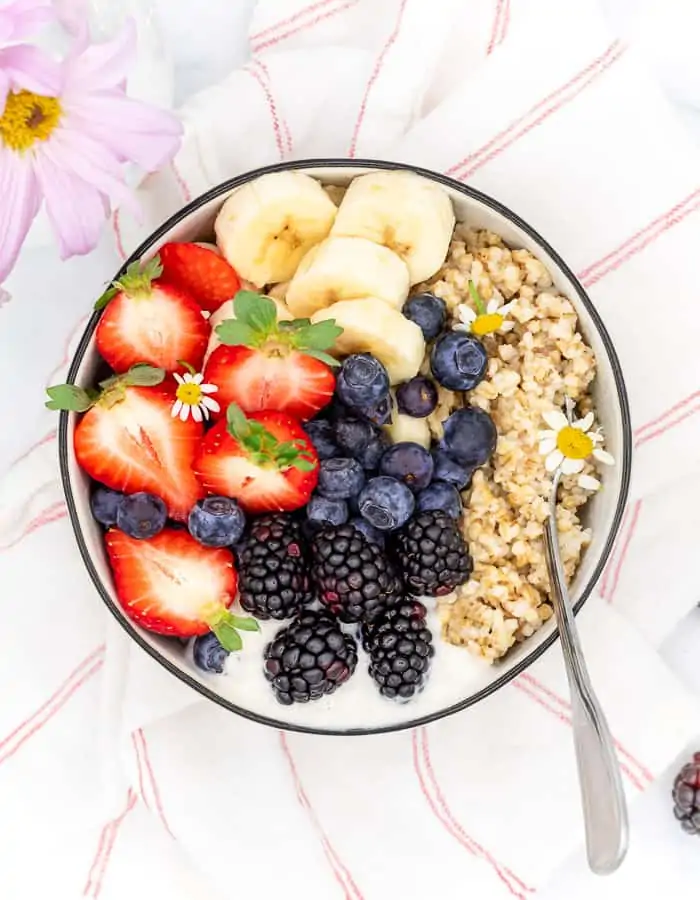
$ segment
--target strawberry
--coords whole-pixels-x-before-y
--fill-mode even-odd
[[[144,365],[137,365],[124,374],[110,378],[100,384],[102,392],[84,390],[74,385],[60,385],[48,389],[50,400],[46,405],[52,409],[63,409],[85,413],[75,428],[74,445],[77,462],[88,475],[110,488],[126,493],[147,492],[161,497],[167,506],[171,518],[184,521],[195,503],[204,496],[204,491],[194,475],[191,466],[203,434],[203,425],[190,418],[184,421],[171,415],[175,396],[161,387],[165,371]]]
[[[160,249],[159,254],[163,269],[163,280],[179,287],[186,292],[205,310],[215,312],[225,301],[234,298],[242,285],[236,272],[224,258],[214,250],[192,243],[167,243]]]
[[[227,419],[220,422],[206,434],[193,465],[196,475],[209,493],[235,498],[246,512],[255,514],[271,511],[290,511],[305,506],[318,480],[318,459],[313,446],[298,421],[283,413],[272,411],[256,413],[247,418],[238,406],[231,404],[227,412]]]
[[[335,385],[332,367],[338,363],[324,351],[332,346],[341,331],[331,319],[313,326],[308,319],[277,322],[277,308],[272,300],[249,291],[240,291],[235,297],[233,306],[235,318],[226,320],[216,327],[216,332],[222,342],[213,352],[207,361],[204,374],[205,380],[220,387],[217,396],[223,410],[232,402],[248,413],[270,410],[284,412],[303,421],[311,418],[331,400]]]
[[[255,619],[233,615],[228,609],[236,597],[237,575],[230,550],[204,547],[185,531],[167,528],[149,540],[137,540],[116,529],[110,529],[106,534],[105,543],[113,574],[118,599],[127,616],[146,630],[173,637],[187,638],[213,631],[224,648],[230,651],[238,650],[243,646],[238,630],[260,630]]]
[[[185,360],[198,370],[202,364],[208,343],[210,327],[196,301],[181,288],[161,280],[162,268],[160,260],[157,256],[145,264],[135,263],[129,266],[124,276],[113,284],[96,303],[96,309],[106,308],[96,329],[96,345],[101,355],[114,371],[121,373],[140,361],[173,372],[182,368],[181,361]]]

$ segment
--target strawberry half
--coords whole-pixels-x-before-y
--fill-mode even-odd
[[[239,291],[234,300],[234,318],[226,320],[216,327],[216,332],[222,342],[207,360],[204,375],[206,381],[219,387],[217,398],[224,410],[232,402],[248,413],[270,410],[285,412],[303,421],[310,419],[331,401],[336,380],[331,367],[338,363],[324,351],[331,347],[342,330],[331,319],[313,326],[307,319],[277,322],[277,306],[272,300],[249,291]]]
[[[214,250],[192,243],[167,243],[160,249],[159,254],[163,269],[163,280],[179,287],[186,292],[205,310],[215,312],[225,301],[234,298],[241,286],[240,277],[226,260]]]
[[[227,420],[220,422],[206,434],[193,465],[195,473],[206,490],[210,493],[236,498],[246,512],[254,514],[272,511],[291,511],[306,505],[318,480],[318,458],[311,442],[299,423],[284,413],[270,411],[253,414],[248,418],[234,403],[227,410]]]
[[[74,447],[78,464],[90,477],[115,490],[127,493],[145,491],[161,497],[166,504],[171,518],[184,521],[195,503],[205,495],[192,470],[192,463],[203,435],[203,425],[190,418],[185,421],[171,416],[175,395],[159,386],[165,375],[164,370],[146,366],[135,366],[128,372],[101,383],[102,393],[85,391],[73,385],[62,385],[49,388],[49,408],[85,412],[74,432]]]
[[[157,255],[144,265],[137,263],[131,265],[124,276],[118,281],[97,301],[96,308],[106,308],[96,329],[96,345],[101,355],[115,372],[124,372],[136,363],[145,362],[171,372],[182,369],[181,361],[186,361],[198,371],[202,363],[208,343],[210,327],[196,301],[183,289],[160,279],[163,267]]]
[[[231,551],[204,547],[185,531],[167,528],[149,540],[137,540],[116,529],[110,529],[106,534],[105,543],[113,574],[118,599],[127,616],[146,630],[168,636],[187,638],[213,631],[226,650],[234,651],[243,647],[238,630],[260,630],[255,619],[236,616],[227,611],[236,596],[237,576]]]

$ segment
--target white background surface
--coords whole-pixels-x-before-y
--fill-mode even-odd
[[[15,299],[3,310],[0,335],[0,385],[22,383],[24,391],[2,396],[0,471],[28,444],[45,433],[51,422],[42,411],[43,388],[52,362],[57,333],[67,340],[76,321],[64,314],[68,295],[71,307],[88,309],[101,284],[118,268],[108,235],[102,246],[89,257],[60,264],[52,248],[26,251],[6,287]],[[700,883],[700,840],[684,836],[671,816],[669,793],[676,765],[632,807],[632,848],[627,862],[617,875],[601,880],[587,874],[583,852],[567,862],[543,895],[546,899],[603,900],[628,891],[630,895],[647,896],[691,890]],[[189,0],[158,0],[166,43],[175,62],[175,95],[178,100],[217,80],[246,58],[246,25],[254,0],[207,0],[207,4],[194,4]],[[666,0],[664,15],[644,22],[644,15],[651,17],[662,6],[649,0],[602,0],[614,29],[633,42],[642,43],[651,65],[677,105],[677,109],[697,138],[700,159],[700,65],[698,61],[695,84],[682,65],[684,53],[694,55],[698,32],[683,27],[683,13],[698,1]],[[700,611],[696,612],[668,639],[662,654],[673,669],[700,693]],[[697,748],[679,748],[679,766],[682,759]],[[494,815],[508,815],[507,805],[494,809]],[[542,835],[542,852],[546,854],[547,834]],[[544,785],[543,790],[556,790],[556,785]],[[653,21],[654,39],[647,21]]]

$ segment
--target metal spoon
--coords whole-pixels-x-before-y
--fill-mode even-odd
[[[553,604],[558,626],[571,697],[573,731],[585,826],[588,864],[595,874],[610,874],[619,867],[627,852],[629,835],[627,808],[612,737],[606,720],[590,681],[579,639],[560,554],[556,515],[557,495],[561,474],[560,468],[554,474],[548,518],[545,523],[545,550]]]

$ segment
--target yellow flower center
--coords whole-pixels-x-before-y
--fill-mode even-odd
[[[482,336],[496,332],[500,329],[504,321],[504,317],[497,313],[486,313],[477,316],[473,322],[471,328],[472,333],[478,336]]]
[[[594,448],[593,440],[585,433],[578,428],[571,426],[566,426],[558,432],[557,439],[557,447],[565,457],[572,459],[585,459],[590,456]]]
[[[176,396],[183,404],[193,406],[198,405],[202,399],[203,393],[199,385],[192,383],[185,383],[180,385],[179,385],[176,391]]]
[[[45,97],[23,90],[8,95],[4,112],[0,119],[0,137],[5,145],[12,150],[22,153],[29,149],[38,141],[44,141],[48,139],[59,123],[62,113],[62,106],[56,97]]]

